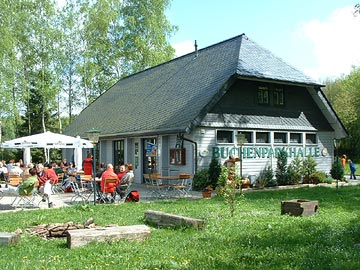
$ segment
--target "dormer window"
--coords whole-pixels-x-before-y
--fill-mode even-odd
[[[273,93],[274,105],[277,106],[283,106],[284,104],[284,93],[282,88],[275,88]]]
[[[266,105],[269,104],[269,91],[268,87],[263,87],[261,85],[258,89],[258,104],[262,104]]]

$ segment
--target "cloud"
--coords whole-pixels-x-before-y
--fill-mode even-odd
[[[310,43],[311,53],[313,53],[315,66],[306,68],[304,71],[311,76],[319,80],[329,78],[333,79],[345,75],[349,74],[353,66],[360,66],[360,37],[359,33],[360,29],[360,16],[354,16],[354,7],[346,7],[335,10],[327,19],[322,21],[318,20],[313,20],[302,24],[298,30],[298,37],[304,41]]]
[[[172,46],[175,50],[175,56],[177,57],[193,52],[195,49],[194,45],[194,41],[187,40],[187,41],[180,42],[178,43],[172,44]]]

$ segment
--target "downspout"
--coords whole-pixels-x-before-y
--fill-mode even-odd
[[[190,139],[186,138],[185,138],[183,134],[180,134],[178,135],[180,139],[191,143],[194,144],[195,152],[194,160],[195,164],[195,167],[194,168],[195,170],[194,175],[197,171],[198,163],[198,159],[197,157],[198,153],[197,142],[194,141]]]

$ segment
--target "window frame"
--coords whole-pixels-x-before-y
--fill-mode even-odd
[[[289,137],[290,135],[290,139],[289,143],[292,144],[302,144],[303,142],[303,137],[301,132],[290,132]],[[293,141],[292,136],[292,135],[299,135],[299,140],[295,141],[297,142]]]
[[[309,145],[309,144],[314,145],[316,145],[318,141],[317,134],[315,133],[305,133],[305,143]],[[314,138],[314,142],[312,139],[309,143],[308,140],[308,136],[313,136]]]
[[[255,140],[256,144],[269,144],[270,142],[270,132],[266,131],[257,131],[255,134]],[[261,135],[259,134],[263,135],[261,134],[266,134],[266,138],[267,137],[265,141],[257,141],[259,140],[258,135],[258,134]]]
[[[223,143],[226,144],[233,144],[234,142],[234,132],[233,130],[229,130],[217,129],[216,132],[216,143],[219,144]],[[231,137],[231,141],[224,141],[224,140],[225,137],[221,137],[223,138],[223,140],[219,141],[219,136],[218,136],[220,132],[227,133],[231,133],[231,136],[229,136],[225,139],[230,139]]]
[[[265,86],[259,86],[258,88],[257,97],[257,101],[259,105],[268,105],[270,104],[269,97],[269,88]]]
[[[288,132],[280,132],[274,131],[273,136],[273,140],[274,144],[287,144],[288,140]],[[279,141],[279,138],[276,138],[276,135],[282,135],[281,141]]]
[[[254,143],[254,138],[253,131],[249,131],[239,130],[238,129],[237,134],[241,134],[240,133],[244,135],[246,140],[245,139],[244,144],[249,144]]]
[[[284,92],[283,88],[274,88],[273,93],[273,102],[274,106],[284,106]]]

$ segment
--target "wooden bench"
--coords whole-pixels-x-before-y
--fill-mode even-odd
[[[187,226],[191,226],[197,229],[204,229],[205,227],[205,222],[202,220],[178,215],[170,214],[164,212],[151,210],[147,210],[145,213],[145,219],[148,223],[158,225],[156,226],[165,227]]]
[[[67,246],[70,248],[74,248],[78,247],[83,246],[91,242],[105,242],[125,240],[140,241],[144,240],[149,237],[150,233],[150,228],[145,225],[134,225],[130,226],[117,226],[97,228],[85,229],[71,230],[67,231]]]
[[[309,200],[298,199],[295,199],[287,201],[282,201],[281,204],[281,213],[282,215],[287,214],[293,216],[310,216],[316,214],[318,210],[318,201],[314,200],[313,201]]]

